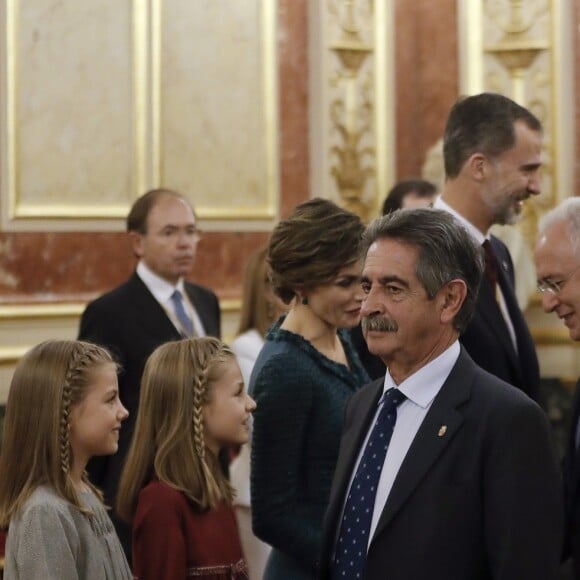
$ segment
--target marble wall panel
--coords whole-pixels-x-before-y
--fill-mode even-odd
[[[201,217],[229,218],[233,219],[243,217],[274,218],[277,204],[277,149],[274,142],[276,119],[273,115],[276,101],[273,64],[274,40],[273,0],[234,2],[223,0],[192,2],[188,0],[166,0],[160,4],[160,24],[161,45],[159,59],[159,97],[159,162],[160,166],[159,181],[165,186],[187,192]]]
[[[11,218],[78,217],[121,216],[136,193],[136,158],[134,63],[133,19],[142,1],[114,0],[80,2],[73,0],[39,0],[19,2],[13,0],[6,3],[5,33],[7,42],[4,88],[7,128],[2,134],[6,153],[2,170],[7,173],[5,196],[9,196]]]

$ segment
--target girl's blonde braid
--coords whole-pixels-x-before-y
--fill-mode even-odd
[[[63,387],[60,426],[60,441],[61,469],[65,476],[69,474],[71,463],[71,452],[69,436],[70,428],[70,413],[73,394],[73,385],[80,369],[81,363],[83,357],[81,348],[76,345],[72,351]]]
[[[201,364],[202,369],[197,372],[194,378],[193,395],[193,406],[194,442],[196,450],[203,464],[205,462],[205,442],[203,426],[203,406],[205,402],[207,389],[207,383],[208,367]]]

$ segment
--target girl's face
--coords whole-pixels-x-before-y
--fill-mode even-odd
[[[210,402],[203,407],[204,427],[204,435],[206,446],[217,455],[220,449],[229,445],[238,445],[248,442],[250,430],[250,416],[256,407],[255,401],[247,394],[239,367],[235,359],[232,357],[220,364],[221,372],[218,379],[210,385]]]
[[[341,269],[338,273],[334,281],[328,284],[320,285],[303,293],[307,299],[310,309],[322,320],[331,327],[340,328],[351,328],[359,324],[361,307],[364,296],[361,283],[362,263],[358,261]]]
[[[117,451],[121,422],[127,418],[128,412],[124,407],[119,399],[117,375],[115,366],[111,364],[106,364],[95,369],[92,383],[88,388],[83,400],[72,406],[70,416],[70,430],[69,437],[74,463],[78,466],[82,462],[86,462],[93,456],[113,454]]]

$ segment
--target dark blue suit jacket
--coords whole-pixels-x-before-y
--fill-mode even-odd
[[[580,378],[577,383],[572,405],[570,438],[567,445],[563,464],[566,518],[566,539],[564,553],[564,559],[572,556],[574,563],[575,577],[580,579],[580,448],[576,448],[575,439],[577,426],[580,419]]]
[[[101,345],[109,349],[120,365],[119,388],[121,400],[130,413],[121,429],[118,452],[113,456],[93,459],[89,465],[89,473],[92,481],[104,491],[106,501],[111,505],[114,499],[122,468],[132,437],[138,409],[141,376],[148,356],[160,345],[170,341],[181,340],[181,336],[163,309],[135,272],[128,281],[88,304],[82,316],[78,338]],[[186,282],[185,289],[202,322],[207,335],[220,338],[220,312],[218,299],[213,292],[198,285]]]
[[[521,392],[479,368],[462,348],[459,358],[432,404],[414,439],[397,475],[368,550],[364,580],[491,580],[497,578],[529,580],[556,580],[559,565],[563,532],[563,510],[560,471],[551,441],[550,425],[542,409]],[[320,572],[321,580],[329,580],[331,558],[351,475],[383,390],[383,380],[378,380],[355,393],[347,406],[344,429],[323,532]]]
[[[474,314],[466,330],[459,339],[461,343],[476,363],[490,373],[515,386],[537,401],[540,378],[538,361],[534,344],[525,320],[516,300],[513,264],[507,246],[492,235],[491,244],[498,262],[498,281],[504,297],[514,329],[517,341],[517,353],[514,348],[506,323],[502,315],[489,282],[484,276],[480,288]]]

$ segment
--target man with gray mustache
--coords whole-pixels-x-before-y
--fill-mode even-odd
[[[395,332],[399,329],[396,321],[381,316],[377,314],[371,314],[371,315],[362,319],[361,324],[364,335],[367,335],[369,331],[390,332]]]
[[[397,212],[374,221],[365,232],[363,246],[363,330],[370,352],[380,357],[387,367],[386,376],[356,392],[347,406],[340,450],[323,532],[320,574],[322,580],[354,579],[381,580],[517,579],[548,580],[557,578],[563,531],[563,510],[559,469],[552,445],[548,421],[540,407],[525,394],[477,366],[457,340],[472,316],[484,266],[483,251],[450,213],[441,210],[421,209]]]

